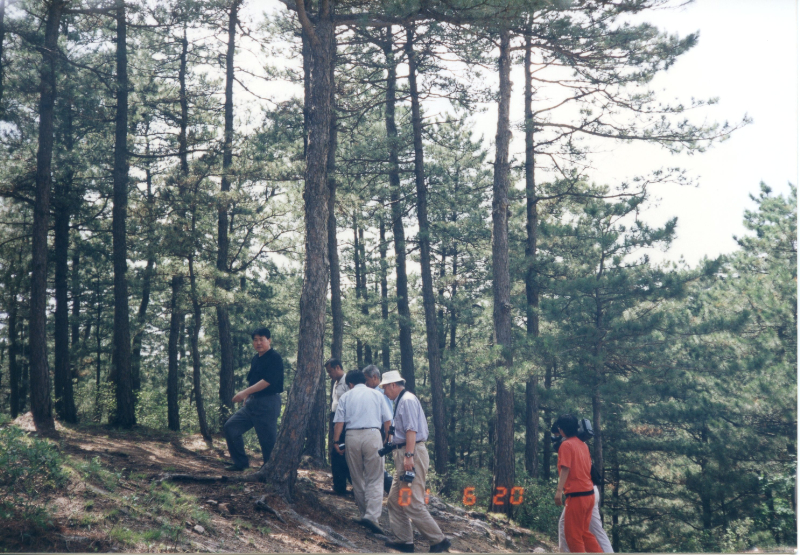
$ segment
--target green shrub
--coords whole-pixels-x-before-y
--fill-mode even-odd
[[[0,524],[5,520],[29,521],[34,527],[45,528],[51,525],[50,514],[46,508],[39,505],[37,501],[43,493],[57,489],[65,485],[69,477],[62,469],[64,458],[53,443],[30,434],[13,425],[0,427]]]

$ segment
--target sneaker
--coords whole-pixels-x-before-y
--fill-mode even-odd
[[[430,553],[439,553],[448,552],[448,550],[451,546],[450,540],[445,537],[445,539],[438,543],[430,546]]]
[[[231,464],[224,467],[224,470],[230,472],[240,472],[245,470],[249,468],[249,466],[242,466],[234,464]]]
[[[375,523],[366,518],[362,518],[358,520],[357,519],[357,523],[369,529],[374,533],[383,535],[384,533],[382,529]]]
[[[414,553],[414,543],[394,542],[386,541],[385,546],[399,551],[405,553]]]

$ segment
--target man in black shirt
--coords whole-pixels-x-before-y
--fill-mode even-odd
[[[230,471],[240,471],[249,467],[249,460],[244,448],[242,434],[254,427],[261,447],[264,463],[268,461],[277,438],[277,421],[280,414],[281,404],[280,394],[283,390],[284,369],[281,356],[271,348],[271,336],[269,328],[260,328],[252,333],[253,346],[257,353],[251,361],[251,367],[247,377],[249,387],[236,394],[232,399],[233,403],[244,402],[243,407],[230,417],[224,425],[225,436],[232,463],[224,469]]]

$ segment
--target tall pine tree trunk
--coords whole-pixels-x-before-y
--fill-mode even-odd
[[[418,242],[420,250],[420,258],[428,356],[435,437],[434,449],[436,473],[442,477],[447,474],[448,445],[441,361],[435,299],[432,278],[430,243],[430,229],[427,208],[427,187],[425,183],[421,112],[417,82],[417,61],[414,49],[414,29],[409,26],[406,30],[407,39],[405,46],[409,68],[409,85],[412,108],[412,122],[414,141],[415,179],[417,198],[417,211],[419,226]]]
[[[527,238],[526,245],[526,275],[525,279],[527,308],[527,335],[534,340],[539,337],[539,292],[537,283],[536,268],[538,225],[537,199],[535,185],[534,135],[532,105],[533,95],[531,65],[532,47],[532,38],[526,35],[525,44],[524,73],[525,77],[525,159],[526,205],[527,220],[526,225]],[[535,479],[539,474],[539,448],[538,444],[539,426],[539,403],[537,370],[534,366],[526,384],[526,440],[525,461],[527,473]]]
[[[42,432],[54,431],[48,358],[46,319],[47,292],[48,224],[50,208],[54,118],[54,109],[56,94],[56,56],[60,22],[65,6],[64,0],[51,0],[47,5],[44,40],[40,78],[40,90],[38,142],[32,233],[32,262],[30,316],[30,364],[31,408],[36,429]]]
[[[494,343],[501,350],[496,379],[496,435],[494,446],[493,492],[503,492],[497,488],[505,488],[506,497],[495,495],[490,506],[490,510],[511,514],[512,507],[508,495],[515,484],[514,443],[514,406],[513,391],[506,383],[505,377],[512,367],[512,342],[508,226],[509,203],[508,194],[510,177],[509,146],[511,137],[509,111],[511,89],[510,72],[510,34],[507,28],[500,32],[498,124],[496,139],[496,158],[494,168],[492,213],[493,230],[492,241],[493,303]]]
[[[221,198],[218,205],[218,237],[217,268],[220,273],[216,285],[226,291],[231,289],[230,279],[227,275],[228,271],[229,240],[228,233],[228,202],[227,195],[230,190],[230,178],[233,156],[233,93],[235,40],[240,0],[232,0],[229,13],[228,26],[228,41],[226,55],[226,68],[224,118],[224,130],[221,189]],[[224,422],[233,409],[232,399],[235,394],[234,379],[233,348],[229,310],[227,304],[221,302],[216,308],[220,349],[219,396],[220,422]]]
[[[175,431],[180,431],[180,422],[178,398],[178,358],[180,327],[183,315],[180,303],[180,294],[183,282],[183,276],[173,275],[171,281],[170,318],[170,325],[168,341],[168,364],[167,389],[168,429]]]
[[[361,301],[362,289],[361,285],[360,258],[361,250],[359,242],[359,238],[357,217],[354,213],[353,226],[353,237],[354,239],[353,248],[354,277],[355,281],[356,304],[360,305],[359,309],[362,314],[365,307]],[[363,343],[359,334],[357,332],[356,337],[356,364],[358,370],[364,367],[363,347]]]
[[[385,108],[385,122],[389,152],[389,174],[392,226],[395,254],[397,302],[401,367],[401,373],[407,389],[413,393],[415,389],[415,374],[411,333],[411,320],[409,304],[406,259],[405,232],[402,219],[403,211],[399,167],[399,141],[395,118],[396,90],[396,63],[393,51],[392,26],[387,28],[387,38],[383,48],[387,65],[387,82]]]
[[[113,180],[113,197],[112,222],[114,280],[114,325],[112,358],[113,372],[116,378],[116,410],[113,423],[124,428],[131,428],[135,423],[135,398],[133,394],[130,366],[130,351],[131,347],[128,310],[126,226],[128,191],[128,175],[129,171],[127,141],[128,125],[128,88],[126,36],[127,32],[125,7],[124,0],[117,0],[117,44],[116,53],[117,75],[117,102],[115,122],[115,138]]]
[[[389,316],[388,307],[388,282],[387,273],[388,267],[387,260],[387,250],[385,233],[386,229],[383,215],[381,215],[379,221],[379,242],[380,264],[381,319],[383,324],[381,335],[381,362],[383,371],[388,371],[390,368],[390,343],[385,331]]]
[[[18,322],[18,298],[19,280],[15,278],[10,280],[9,285],[7,310],[8,350],[9,363],[10,409],[12,418],[16,419],[20,411],[20,384],[21,374],[17,358],[19,353]],[[22,270],[20,267],[18,273]]]
[[[56,300],[54,338],[54,371],[55,407],[56,413],[61,420],[71,423],[77,422],[77,418],[70,367],[68,285],[69,241],[71,195],[73,173],[70,159],[63,179],[56,183],[56,196],[54,204],[55,214],[54,228],[55,234],[54,256],[55,266],[55,294]],[[72,151],[73,144],[72,133],[72,108],[71,99],[66,104],[66,112],[64,120],[64,143],[68,156]]]
[[[319,385],[320,363],[323,359],[323,345],[326,292],[329,280],[328,241],[328,229],[330,189],[327,172],[331,133],[333,85],[331,66],[336,48],[333,20],[333,7],[328,0],[320,0],[320,7],[313,25],[301,0],[297,2],[296,7],[301,24],[310,42],[312,57],[309,116],[304,194],[305,230],[305,255],[304,278],[300,302],[300,322],[296,376],[287,397],[287,403],[273,455],[260,472],[261,477],[278,488],[287,498],[291,496],[304,446],[304,439],[313,410]]]
[[[181,363],[183,359],[183,332],[185,317],[180,298],[184,280],[182,275],[173,275],[171,281],[170,320],[170,328],[168,340],[168,376],[167,382],[168,426],[170,430],[180,431],[180,421],[178,400],[179,394],[179,351]],[[179,101],[181,113],[178,138],[179,150],[180,174],[178,178],[178,186],[179,192],[177,202],[181,204],[184,200],[185,187],[189,177],[187,129],[188,127],[188,102],[186,86],[186,81],[188,46],[186,23],[184,23],[179,66]],[[178,222],[175,227],[180,234],[184,232],[185,209],[180,204],[176,211]],[[184,245],[180,237],[181,242],[179,247],[178,258],[183,258]]]
[[[337,239],[337,224],[335,211],[337,183],[335,175],[335,159],[338,137],[335,107],[335,82],[334,78],[335,58],[335,52],[333,52],[334,60],[331,64],[331,117],[330,144],[327,161],[327,167],[329,188],[328,217],[328,252],[330,267],[330,282],[332,325],[331,356],[340,360],[342,359],[344,321],[341,296],[340,269]],[[326,375],[323,368],[322,375],[322,384],[326,383]],[[323,402],[327,405],[324,391],[322,395]],[[309,73],[306,78],[310,86],[310,66]],[[327,410],[322,418],[327,422]]]
[[[600,360],[602,355],[602,349],[598,339],[598,343],[595,346],[593,356],[595,367],[594,386],[592,392],[593,423],[594,439],[593,461],[597,470],[600,474],[601,482],[598,486],[599,492],[598,506],[602,506],[604,502],[604,474],[603,429],[603,415],[602,398],[600,390],[604,377]],[[596,315],[595,319],[596,333],[600,333],[604,324],[602,306],[599,299],[600,292],[596,289],[595,293],[596,305]]]
[[[141,352],[146,321],[147,310],[149,303],[153,276],[155,272],[154,231],[153,227],[155,215],[154,216],[155,200],[152,189],[152,172],[148,158],[145,169],[146,196],[147,202],[146,214],[147,220],[147,260],[143,275],[142,286],[142,296],[137,314],[137,323],[132,343],[131,364],[132,387],[136,391],[141,390]],[[149,137],[146,141],[145,154],[149,156],[150,152]]]
[[[551,416],[551,409],[549,405],[545,405],[543,412],[544,421],[543,440],[543,453],[542,476],[545,481],[549,480],[550,476],[552,453],[552,445],[549,439],[549,434],[552,423]],[[552,364],[548,363],[545,369],[545,376],[544,383],[545,391],[549,394],[552,384],[552,379],[555,368],[555,361]],[[546,398],[550,399],[549,395]]]
[[[343,337],[343,316],[341,298],[335,207],[335,196],[336,188],[335,171],[337,136],[335,84],[335,51],[330,66],[331,92],[331,111],[330,144],[327,157],[327,174],[329,190],[328,211],[328,249],[330,281],[332,324],[331,356],[341,360]],[[326,385],[328,376],[323,366],[319,368],[319,380],[311,418],[307,430],[304,454],[312,457],[316,464],[322,466],[326,465],[326,436],[331,444],[333,429],[329,425],[329,412]],[[310,90],[310,75],[312,60],[309,40],[303,32],[304,99],[304,154],[307,153],[308,137],[308,116],[311,99]]]
[[[202,310],[199,302],[194,267],[194,249],[191,249],[188,260],[190,283],[190,290],[193,312],[191,340],[191,351],[193,374],[193,388],[201,435],[208,443],[212,440],[207,421],[202,393],[201,374],[201,362],[199,348],[199,335],[202,322]],[[192,235],[196,234],[196,202],[194,206],[192,218]]]

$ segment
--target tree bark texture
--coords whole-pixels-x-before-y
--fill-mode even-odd
[[[300,323],[296,375],[287,397],[287,403],[273,455],[261,471],[261,477],[278,488],[286,497],[290,499],[304,446],[304,439],[313,409],[319,384],[320,364],[323,359],[323,345],[326,293],[329,280],[328,241],[329,198],[330,192],[327,171],[328,156],[331,135],[332,93],[331,65],[335,51],[335,37],[331,3],[326,0],[320,2],[315,25],[311,23],[301,1],[295,5],[303,28],[309,35],[312,57],[309,116],[304,195],[305,226],[306,230],[304,279],[300,301]]]
[[[21,374],[17,359],[20,349],[18,333],[18,299],[19,279],[15,277],[9,281],[7,326],[8,334],[8,341],[10,404],[11,415],[15,420],[20,412],[20,384]]]
[[[417,80],[417,60],[414,48],[414,28],[409,26],[406,30],[406,41],[405,46],[409,68],[409,86],[412,109],[412,122],[414,142],[414,160],[418,223],[419,223],[418,243],[420,250],[421,273],[423,289],[423,303],[425,318],[428,359],[431,382],[431,391],[434,429],[435,433],[434,442],[435,468],[438,475],[443,476],[447,474],[448,444],[440,350],[439,345],[440,341],[432,277],[430,243],[430,229],[427,209],[427,187],[425,183],[424,156],[422,136],[422,121]]]
[[[525,115],[525,172],[526,194],[526,274],[525,278],[527,309],[527,333],[530,338],[537,338],[539,334],[539,293],[536,270],[538,223],[537,199],[535,183],[534,135],[532,106],[533,94],[531,66],[532,60],[532,38],[526,35],[525,44],[524,73],[525,77],[524,111]],[[535,479],[539,474],[539,448],[538,444],[539,404],[537,368],[533,367],[526,385],[526,443],[525,460],[527,473]]]
[[[127,247],[126,228],[129,172],[127,143],[128,123],[128,85],[126,36],[127,32],[126,15],[124,0],[117,0],[117,43],[116,54],[117,76],[117,102],[115,124],[115,138],[113,180],[113,198],[112,221],[114,281],[114,322],[112,362],[116,379],[116,410],[113,423],[124,428],[131,428],[135,423],[135,398],[133,392],[130,367],[130,352],[131,346],[130,335],[127,278]]]
[[[343,345],[344,321],[341,294],[340,267],[338,252],[336,211],[335,213],[337,183],[335,175],[335,158],[338,136],[335,107],[335,82],[334,78],[335,60],[335,52],[333,52],[334,59],[331,63],[331,116],[330,143],[327,160],[327,172],[329,188],[328,215],[328,252],[330,267],[330,280],[332,327],[331,356],[341,360]],[[327,410],[323,410],[323,426],[327,426]],[[326,397],[323,392],[322,400],[325,404]]]
[[[235,42],[240,0],[232,0],[229,12],[228,27],[228,41],[226,55],[226,66],[222,173],[220,189],[221,193],[218,208],[218,236],[217,269],[220,273],[216,285],[227,292],[232,288],[228,274],[229,238],[228,207],[229,203],[227,195],[230,191],[230,179],[233,156],[233,91]],[[229,310],[227,304],[219,303],[216,309],[220,348],[219,397],[220,421],[223,424],[234,408],[232,399],[235,394],[234,375],[233,348]]]
[[[201,374],[201,361],[199,349],[199,335],[202,322],[202,309],[199,302],[194,269],[194,257],[192,253],[189,258],[190,288],[193,312],[193,317],[191,339],[191,351],[193,374],[193,389],[200,430],[201,434],[205,440],[210,442],[212,439],[208,425],[206,415],[202,393]],[[195,230],[195,216],[193,214],[192,230],[194,236]]]
[[[508,494],[515,484],[514,449],[514,407],[513,392],[504,379],[512,365],[512,342],[508,226],[509,203],[508,196],[510,174],[509,159],[510,129],[509,110],[511,89],[510,72],[510,32],[505,28],[500,35],[498,122],[496,140],[496,158],[494,168],[492,213],[493,230],[492,239],[493,305],[494,344],[501,349],[501,357],[498,363],[496,383],[496,432],[494,466],[494,491],[503,486]],[[490,509],[511,514],[512,506],[507,498],[502,500],[504,504],[494,503],[494,497]]]
[[[30,375],[32,416],[37,430],[47,432],[54,431],[48,358],[46,319],[47,292],[48,224],[50,208],[54,120],[54,107],[56,95],[56,56],[60,22],[65,6],[64,0],[51,0],[47,5],[40,81],[39,126],[32,233],[32,259],[30,325]]]
[[[340,276],[336,230],[335,203],[336,184],[335,173],[337,137],[338,136],[336,119],[335,56],[334,50],[330,65],[331,103],[330,143],[327,156],[327,176],[329,189],[328,212],[328,249],[330,280],[332,324],[331,356],[341,360],[343,341],[343,314],[342,310]],[[326,465],[326,438],[329,432],[328,417],[329,412],[326,392],[327,374],[322,365],[319,370],[319,382],[311,418],[307,430],[304,454],[310,456],[319,466]],[[310,73],[312,65],[312,57],[309,38],[303,35],[303,63],[305,80],[304,115],[304,139],[307,151],[308,137],[308,115],[311,102],[310,87]]]
[[[385,234],[386,228],[382,214],[379,221],[379,242],[380,264],[381,317],[383,324],[381,335],[381,360],[383,372],[390,370],[390,357],[391,351],[389,338],[386,335],[386,331],[388,319],[388,282],[387,271],[388,271],[386,238]]]
[[[552,445],[549,439],[550,428],[552,424],[551,415],[551,408],[546,404],[543,411],[544,422],[543,437],[543,453],[542,476],[545,481],[550,480],[550,474],[552,454]],[[552,386],[552,379],[555,369],[554,364],[547,364],[545,371],[545,378],[544,383],[545,391],[549,392]]]
[[[55,406],[56,413],[61,420],[71,423],[77,422],[77,414],[74,400],[72,378],[70,368],[68,285],[69,242],[71,195],[71,189],[73,178],[73,172],[68,162],[65,174],[56,184],[56,196],[54,204],[55,219],[54,223],[55,239],[54,249],[55,271],[55,294],[56,300],[54,338],[54,372]],[[64,123],[64,145],[69,154],[72,150],[72,109],[71,102],[67,102]]]
[[[412,392],[415,390],[415,374],[411,333],[411,320],[409,304],[406,259],[405,232],[402,219],[403,212],[399,165],[399,141],[395,118],[396,92],[396,63],[393,52],[392,29],[389,25],[387,32],[387,38],[383,48],[387,65],[387,81],[385,111],[385,122],[390,163],[389,168],[390,197],[395,256],[397,301],[401,374],[405,381],[405,388]]]
[[[178,401],[178,358],[180,327],[183,317],[180,302],[180,294],[183,282],[183,276],[175,275],[171,280],[170,321],[170,327],[168,341],[168,364],[167,389],[168,429],[175,431],[180,431],[180,421]]]

